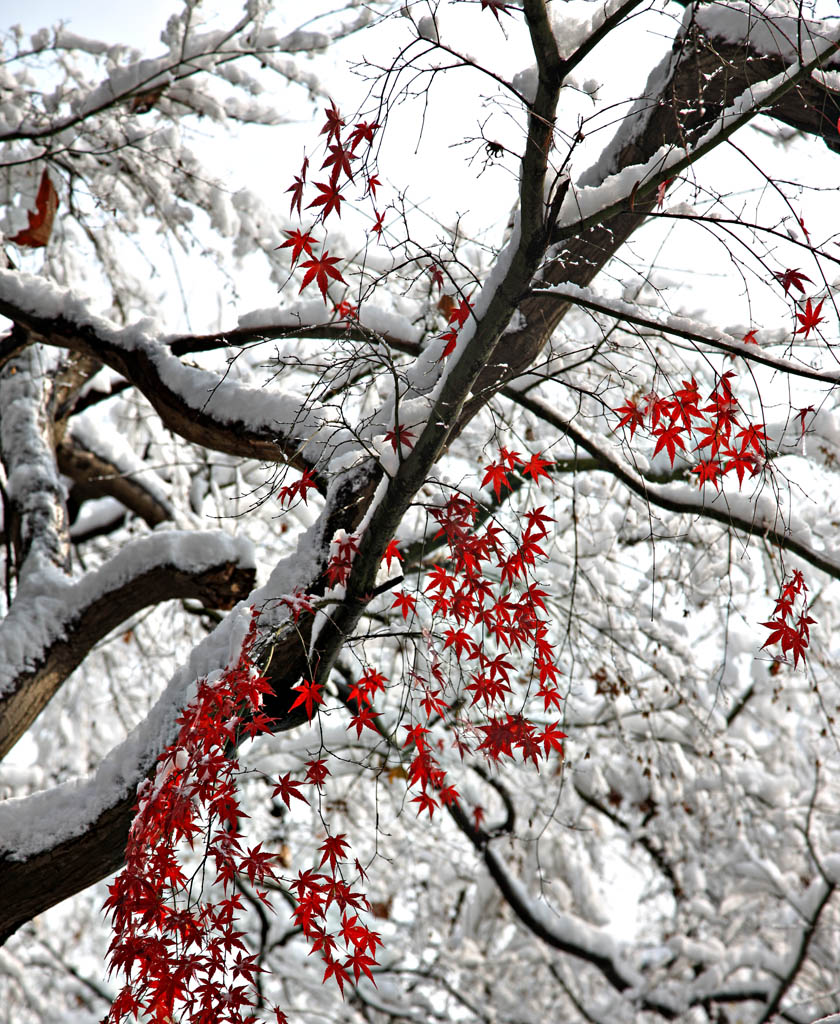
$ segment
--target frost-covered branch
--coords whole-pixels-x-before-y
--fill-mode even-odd
[[[826,541],[821,548],[816,546],[812,532],[805,522],[794,520],[786,524],[781,521],[778,505],[769,498],[761,497],[753,502],[738,495],[720,493],[711,500],[685,484],[668,487],[649,482],[644,477],[616,459],[598,442],[542,400],[530,397],[507,387],[503,392],[517,403],[560,431],[598,460],[604,470],[623,482],[628,489],[651,505],[673,512],[707,518],[736,529],[749,536],[758,536],[779,548],[790,551],[834,578],[840,578],[840,550],[834,550]]]
[[[207,371],[182,364],[145,326],[121,328],[88,312],[86,306],[67,291],[40,279],[0,270],[0,313],[22,326],[42,343],[92,356],[124,376],[145,396],[168,428],[190,441],[231,454],[274,462],[283,461],[307,468],[319,457],[324,443],[318,444],[318,432],[322,425],[320,416],[295,397],[245,387]]]
[[[103,438],[91,431],[82,435],[76,424],[59,443],[56,451],[57,463],[61,472],[73,481],[72,497],[79,501],[107,496],[115,499],[153,528],[173,518],[173,508],[166,496],[162,483],[139,459],[127,459],[128,452],[108,451]]]
[[[105,565],[74,581],[58,571],[31,573],[21,583],[0,628],[0,759],[26,730],[68,676],[106,634],[142,609],[170,599],[195,598],[212,608],[230,608],[250,591],[254,582],[253,555],[249,544],[218,531],[196,532],[159,532],[128,544]]]
[[[21,580],[48,567],[67,569],[69,556],[69,537],[63,489],[56,466],[52,435],[53,424],[49,411],[52,398],[52,361],[45,352],[31,346],[10,360],[0,371],[0,449],[6,476],[5,495],[6,511],[4,526],[15,548],[16,570]]]

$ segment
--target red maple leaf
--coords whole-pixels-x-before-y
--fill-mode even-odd
[[[501,1],[503,0],[481,0],[481,10],[490,10],[500,25],[499,12],[511,15],[511,11],[517,9],[512,5]]]
[[[672,466],[674,462],[676,449],[678,447],[685,451],[685,447],[682,435],[683,428],[678,424],[673,422],[667,427],[663,427],[653,432],[657,438],[657,442],[653,454],[654,456],[664,448],[666,449]]]
[[[310,784],[317,786],[319,789],[323,784],[329,774],[326,759],[307,761],[306,781]]]
[[[441,340],[445,340],[447,343],[439,359],[442,360],[453,352],[457,343],[457,332],[453,330],[450,330],[441,335]]]
[[[491,482],[497,499],[500,499],[502,487],[510,488],[510,484],[508,478],[508,472],[505,467],[504,463],[492,463],[485,467],[485,474],[481,484],[482,487]]]
[[[458,306],[453,308],[448,314],[448,324],[458,324],[458,329],[462,328],[469,316],[472,306],[468,299],[462,299]]]
[[[657,209],[662,209],[666,192],[673,179],[667,179],[659,184],[656,191],[656,203]]]
[[[379,731],[375,723],[375,719],[379,717],[378,713],[374,712],[368,707],[362,707],[355,716],[350,719],[349,726],[357,729],[357,737],[360,737],[365,726],[375,732]]]
[[[317,683],[309,680],[303,680],[301,685],[291,688],[300,695],[290,707],[290,711],[301,705],[305,705],[305,711],[308,719],[312,719],[316,705],[322,704],[324,699],[321,693],[323,689],[323,685]]]
[[[418,816],[424,811],[428,811],[430,818],[432,818],[435,810],[439,806],[437,802],[428,792],[424,790],[417,797],[413,798],[411,802],[416,802],[420,804],[417,812]]]
[[[348,845],[346,838],[346,834],[338,834],[334,836],[327,835],[324,841],[318,849],[322,852],[322,856],[319,867],[329,860],[330,871],[334,874],[338,860],[345,858]]]
[[[644,415],[633,400],[628,400],[624,405],[613,410],[614,412],[623,417],[615,429],[625,426],[629,426],[632,440],[636,429],[644,424]]]
[[[278,782],[272,793],[272,798],[279,795],[287,808],[290,808],[290,798],[294,797],[308,804],[308,800],[298,791],[304,783],[292,780],[288,772],[284,776],[278,777]]]
[[[346,284],[341,274],[334,265],[340,261],[338,257],[328,257],[328,250],[325,250],[320,258],[314,256],[309,260],[300,264],[306,271],[300,290],[301,291],[314,279],[325,301],[330,278]]]
[[[320,134],[327,134],[327,144],[329,145],[335,137],[337,141],[340,134],[340,129],[344,126],[345,122],[340,116],[339,110],[336,107],[334,101],[331,101],[331,107],[325,109],[326,119],[325,125],[322,129]]]
[[[416,598],[404,591],[399,591],[395,593],[395,599],[391,608],[398,607],[404,619],[407,619],[410,613],[414,612],[416,604]]]
[[[321,170],[331,165],[333,168],[330,178],[330,183],[336,183],[341,173],[344,173],[350,181],[354,177],[350,165],[350,161],[357,158],[352,153],[347,151],[342,144],[338,142],[329,146],[329,155],[321,166]]]
[[[690,472],[698,474],[698,487],[703,487],[707,482],[711,482],[717,491],[719,487],[717,478],[720,472],[720,463],[713,458],[708,460],[701,460]]]
[[[404,560],[398,549],[399,543],[396,539],[392,539],[388,544],[382,557],[382,561],[385,561],[388,569],[390,570],[392,560],[395,559],[399,562]]]
[[[293,266],[296,263],[302,251],[311,256],[313,255],[311,245],[317,244],[317,240],[310,234],[296,230],[292,232],[285,231],[288,240],[276,248],[281,249],[287,247],[292,247],[292,253],[291,257]]]
[[[290,214],[294,212],[295,207],[297,206],[298,216],[301,216],[301,206],[303,191],[308,165],[308,158],[305,156],[302,166],[300,176],[295,176],[293,185],[288,188],[285,192],[293,192],[292,199],[290,206]]]
[[[811,405],[804,408],[800,408],[795,417],[800,419],[800,429],[801,435],[804,435],[805,429],[805,420],[808,413],[815,414],[815,408]]]
[[[751,424],[742,429],[735,435],[736,439],[741,439],[741,451],[744,452],[751,446],[757,454],[761,456],[765,453],[761,443],[766,441],[767,437],[763,427]]]
[[[812,283],[811,279],[797,269],[788,269],[783,272],[774,272],[774,277],[782,284],[785,294],[788,294],[791,287],[797,288],[804,295],[805,289],[802,282],[805,281]]]
[[[545,468],[546,467],[554,466],[554,462],[542,458],[542,453],[537,453],[532,455],[528,462],[522,466],[521,472],[530,476],[534,481],[538,481],[541,476],[550,477]]]
[[[51,234],[56,211],[59,203],[58,195],[46,169],[43,170],[36,198],[34,211],[28,211],[28,226],[9,240],[17,245],[34,248],[46,246]]]
[[[812,329],[826,319],[819,315],[825,300],[821,300],[816,307],[812,307],[812,301],[809,297],[806,302],[804,312],[800,313],[796,313],[796,317],[800,322],[801,326],[795,331],[795,334],[804,334],[804,338],[807,339]]]
[[[321,219],[325,220],[329,213],[335,210],[340,218],[341,214],[340,206],[344,200],[336,180],[332,179],[326,183],[315,183],[315,187],[322,193],[308,205],[307,209],[320,205],[324,207],[321,213]]]
[[[369,123],[362,121],[356,124],[350,134],[349,141],[351,151],[355,150],[360,142],[364,141],[372,144],[374,132],[382,126],[378,122]]]
[[[748,471],[751,477],[755,477],[759,473],[761,464],[755,454],[745,450],[737,451],[733,449],[727,449],[733,457],[728,460],[724,466],[723,473],[727,474],[734,469],[739,481],[739,490],[742,485],[745,474]]]
[[[413,432],[397,424],[394,430],[388,431],[385,435],[385,441],[390,442],[395,453],[402,444],[411,449],[412,445],[409,439],[414,437]]]

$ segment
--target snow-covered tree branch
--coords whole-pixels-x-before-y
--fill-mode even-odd
[[[55,1017],[171,1019],[385,1021],[769,1022],[808,1023],[838,1008],[838,653],[834,642],[840,560],[836,165],[840,144],[840,32],[835,12],[815,3],[665,0],[429,0],[306,7],[250,0],[239,17],[226,5],[175,1],[155,51],[90,38],[71,24],[6,34],[0,73],[0,443],[4,584],[0,633],[0,977],[15,1024]]]

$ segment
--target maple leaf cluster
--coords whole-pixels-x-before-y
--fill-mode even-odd
[[[250,1009],[260,1001],[255,979],[262,969],[244,942],[236,921],[243,904],[233,882],[237,874],[246,877],[256,888],[257,898],[271,907],[262,883],[277,879],[273,866],[274,856],[260,846],[246,847],[239,829],[242,815],[237,790],[238,760],[229,752],[238,740],[269,731],[271,722],[261,710],[263,694],[271,691],[269,685],[256,671],[249,655],[257,633],[254,616],[238,663],[215,682],[201,681],[195,698],[178,719],[179,732],[175,742],[161,753],[155,777],[142,783],[126,849],[126,865],[109,887],[105,908],[110,912],[114,936],[109,949],[109,971],[124,975],[125,981],[108,1014],[107,1024],[117,1024],[129,1014],[159,1024],[167,1024],[174,1019],[192,1022],[214,1021],[241,1024],[253,1019]],[[184,867],[182,848],[204,850],[203,860],[214,882],[200,892]],[[277,1024],[286,1021],[282,1012],[274,1007]]]
[[[732,391],[733,371],[728,371],[720,377],[705,406],[701,406],[702,401],[696,380],[682,381],[682,386],[667,398],[650,393],[639,402],[627,398],[624,405],[613,410],[620,418],[617,428],[627,427],[633,439],[637,429],[648,432],[655,441],[653,456],[665,450],[673,467],[677,451],[698,456],[698,460],[690,471],[696,475],[701,488],[710,483],[719,490],[719,478],[735,472],[740,489],[746,475],[756,477],[765,464],[767,458],[765,425],[749,423]]]
[[[315,481],[313,472],[305,468],[300,479],[280,488],[277,497],[281,504],[290,505],[299,496],[305,505],[308,503],[307,498],[307,492],[311,489],[317,489],[317,485]]]
[[[455,494],[442,506],[427,509],[439,526],[435,539],[444,538],[449,556],[430,570],[423,593],[397,592],[392,606],[408,619],[421,598],[431,614],[432,628],[423,631],[430,641],[426,656],[428,673],[413,672],[419,720],[406,728],[405,746],[414,753],[408,769],[409,787],[420,791],[412,800],[431,817],[439,806],[460,801],[459,794],[439,764],[432,735],[433,724],[450,719],[459,756],[478,751],[491,761],[519,755],[537,764],[554,752],[562,757],[564,735],[556,721],[538,724],[524,716],[511,684],[514,667],[508,656],[513,649],[532,663],[534,695],[543,701],[544,711],[560,706],[561,696],[557,684],[560,673],[548,636],[549,622],[544,616],[546,591],[531,576],[532,569],[547,556],[540,543],[548,536],[547,524],[553,521],[542,507],[527,510],[521,518],[525,525],[516,537],[506,536],[492,517],[480,529],[477,525],[479,507],[474,500]],[[551,464],[538,453],[525,462],[518,453],[501,448],[498,461],[488,467],[483,483],[491,483],[498,498],[515,469],[537,480]],[[453,655],[466,680],[462,690],[447,678],[443,660]],[[454,718],[465,696],[480,717],[480,724]]]
[[[805,662],[805,653],[810,641],[810,626],[817,622],[807,614],[806,594],[808,589],[801,572],[795,569],[789,581],[783,580],[773,614],[774,618],[760,624],[771,632],[762,649],[778,644],[781,646],[781,661],[787,662],[788,652],[792,652],[794,669],[800,658]],[[793,614],[797,600],[801,599],[803,606],[798,615]]]
[[[812,298],[808,297],[801,312],[796,312],[795,316],[800,326],[795,329],[794,335],[803,334],[806,341],[809,336],[810,332],[826,319],[821,314],[824,298],[814,307]],[[791,288],[795,288],[804,295],[805,289],[803,282],[813,283],[809,277],[797,269],[787,269],[782,272],[776,272],[774,275],[783,288],[785,295],[790,294]],[[800,219],[800,223],[804,231],[804,224]]]
[[[325,111],[326,119],[321,131],[326,137],[327,154],[320,170],[330,169],[327,180],[312,183],[318,194],[305,208],[317,211],[316,223],[324,224],[333,211],[340,219],[342,203],[347,199],[342,189],[354,180],[353,162],[360,159],[359,148],[362,144],[370,146],[380,125],[375,122],[360,121],[353,128],[346,139],[341,138],[345,123],[333,101]],[[292,267],[296,265],[303,254],[310,258],[299,264],[305,272],[299,292],[315,282],[325,302],[330,281],[346,282],[337,266],[341,261],[339,257],[331,257],[326,247],[317,255],[312,247],[321,244],[311,233],[314,227],[304,230],[285,231],[288,239],[276,248],[291,248]],[[303,215],[303,201],[310,161],[305,156],[300,172],[286,191],[291,193],[290,214]],[[371,197],[375,222],[370,232],[380,238],[385,216],[377,211],[375,197],[376,189],[381,183],[375,175],[364,172],[365,194]],[[350,320],[358,317],[358,308],[343,300],[334,307],[339,319]]]
[[[169,1024],[175,1019],[193,1024],[251,1024],[255,1007],[264,1005],[256,980],[263,969],[249,951],[237,924],[243,901],[234,884],[236,877],[246,877],[261,902],[272,909],[265,882],[282,883],[275,870],[276,855],[258,845],[248,848],[239,827],[243,817],[236,783],[241,767],[232,752],[239,740],[271,731],[271,721],[261,710],[263,695],[272,689],[257,671],[251,656],[256,639],[256,618],[254,614],[238,663],[213,682],[200,681],[196,696],[178,719],[179,733],[174,743],[161,753],[155,777],[139,787],[136,814],[129,834],[125,866],[111,884],[104,908],[110,912],[114,936],[109,950],[110,972],[122,973],[125,979],[106,1020],[110,1024],[141,1014],[153,1024]],[[357,911],[367,906],[366,896],[347,885],[348,867],[344,861],[345,837],[327,835],[321,846],[323,872],[306,871],[287,883],[298,898],[294,916],[314,952],[320,952],[325,965],[325,978],[334,977],[342,992],[346,981],[358,982],[362,974],[370,978],[379,936],[360,922]],[[277,779],[273,792],[289,808],[293,799],[309,803],[300,790],[305,784],[321,789],[328,774],[325,760],[308,761],[305,780],[294,780],[289,772]],[[323,699],[318,686],[305,680],[292,707],[303,704],[310,719]],[[201,850],[201,870],[188,873],[184,865],[185,853]],[[341,914],[341,927],[332,933],[325,922],[333,907]],[[286,1014],[272,1006],[275,1024],[286,1024]]]

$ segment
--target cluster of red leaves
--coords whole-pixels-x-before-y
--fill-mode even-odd
[[[789,651],[793,653],[793,663],[795,668],[800,658],[805,662],[805,652],[809,644],[810,636],[810,626],[817,621],[807,615],[807,588],[801,571],[795,570],[788,581],[783,580],[779,596],[773,612],[774,618],[760,624],[771,631],[762,649],[778,643],[781,647],[781,661],[787,661],[787,655]],[[794,615],[794,608],[799,597],[803,603],[798,615]]]
[[[561,703],[557,682],[560,673],[549,640],[543,589],[531,577],[531,568],[547,557],[539,544],[548,534],[546,524],[552,522],[542,506],[525,512],[522,520],[526,525],[518,536],[506,536],[492,518],[480,529],[476,528],[478,507],[474,500],[454,494],[443,506],[428,508],[440,528],[435,536],[445,538],[449,557],[430,571],[423,595],[397,592],[393,604],[406,618],[415,610],[419,596],[429,605],[434,626],[424,634],[429,638],[428,678],[417,672],[412,675],[423,717],[406,729],[405,747],[413,747],[414,755],[409,768],[409,786],[420,790],[414,801],[431,816],[439,805],[458,801],[459,795],[438,764],[431,735],[433,722],[455,714],[456,702],[463,699],[445,676],[441,661],[449,650],[468,679],[463,689],[482,716],[481,724],[461,722],[453,740],[461,756],[475,749],[492,761],[519,755],[537,764],[555,751],[562,757],[564,734],[555,720],[539,725],[522,714],[520,697],[513,712],[508,707],[508,694],[513,698],[510,674],[515,672],[507,653],[514,649],[532,663],[537,697],[543,699],[545,712]],[[483,483],[492,482],[497,496],[516,467],[536,479],[552,464],[538,453],[525,462],[518,453],[500,449],[499,460],[489,466]],[[501,572],[487,572],[491,565]]]
[[[794,315],[801,325],[795,329],[795,335],[802,334],[807,341],[810,332],[826,319],[820,315],[824,300],[823,298],[815,307],[810,297],[806,299],[804,309]],[[790,294],[790,289],[795,288],[804,295],[805,289],[803,282],[813,283],[809,277],[797,269],[787,269],[782,272],[776,272],[774,275],[783,288],[785,295]],[[800,224],[807,237],[809,236],[800,217]]]
[[[254,980],[263,970],[237,926],[243,899],[234,887],[236,877],[246,878],[260,901],[272,910],[264,882],[280,883],[272,852],[244,845],[239,823],[247,816],[241,809],[237,785],[240,766],[233,752],[238,741],[270,731],[271,721],[261,710],[262,696],[271,689],[250,658],[257,634],[255,616],[238,662],[214,682],[201,681],[195,698],[180,716],[178,737],[160,756],[155,778],[139,787],[137,807],[126,850],[126,865],[111,885],[105,907],[111,913],[114,936],[109,950],[110,968],[126,978],[106,1020],[111,1024],[142,1014],[151,1024],[170,1024],[175,1019],[192,1024],[255,1024],[252,1008],[262,1004]],[[346,836],[327,834],[319,849],[321,871],[308,870],[286,882],[298,900],[293,916],[314,953],[319,951],[325,965],[324,980],[334,977],[343,995],[345,982],[371,976],[379,936],[360,922],[358,912],[367,906],[367,898],[345,882],[351,872],[363,879],[362,866],[345,860]],[[304,781],[293,780],[289,772],[277,779],[272,794],[290,807],[292,798],[309,803],[300,790],[305,784],[321,789],[329,773],[325,760],[308,761]],[[303,706],[310,720],[323,700],[322,686],[304,679],[292,707]],[[385,681],[372,671],[358,683],[359,705]],[[335,932],[327,929],[327,916],[335,906],[342,919]],[[200,852],[190,874],[184,866],[186,850]],[[286,1016],[273,1006],[275,1024],[285,1024]]]
[[[260,886],[267,880],[277,880],[272,864],[274,856],[260,847],[244,847],[237,785],[238,763],[231,750],[238,740],[269,731],[271,722],[261,711],[262,697],[271,687],[256,671],[250,657],[257,630],[253,621],[238,663],[213,682],[201,681],[195,698],[178,719],[180,728],[176,741],[161,754],[154,779],[145,781],[138,791],[138,802],[126,849],[126,865],[111,884],[105,908],[110,911],[114,935],[109,951],[110,971],[124,975],[125,982],[105,1020],[117,1024],[130,1014],[157,1024],[167,1024],[176,1019],[194,1024],[246,1024],[256,1019],[250,1011],[257,1002],[256,977],[261,971],[257,956],[250,952],[236,923],[243,902],[233,883],[238,874],[249,879],[259,899],[271,907],[266,893]],[[198,868],[188,875],[181,854],[185,848],[202,851]],[[275,1021],[283,1024],[286,1016],[274,1007]]]
[[[446,313],[449,329],[441,335],[441,339],[446,343],[439,359],[442,360],[452,353],[455,349],[459,332],[463,327],[469,316],[473,305],[468,298],[462,298],[459,303],[451,302],[451,306]]]
[[[341,586],[345,584],[350,573],[353,559],[358,548],[358,538],[355,534],[349,535],[343,530],[337,530],[331,542],[331,555],[326,572],[327,581],[329,587]]]
[[[358,913],[369,908],[367,897],[349,885],[345,879],[352,875],[363,881],[366,873],[357,859],[351,864],[346,855],[348,844],[345,834],[332,835],[328,832],[319,848],[321,858],[318,869],[326,867],[327,871],[305,870],[289,883],[298,903],[292,916],[314,953],[320,953],[325,966],[324,982],[333,977],[343,996],[345,983],[357,984],[363,975],[375,984],[371,969],[377,962],[375,958],[377,946],[382,944],[379,934],[365,926]],[[370,668],[362,676],[351,691],[349,700],[355,702],[357,714],[349,721],[359,737],[365,726],[375,729],[371,707],[375,693],[384,688],[385,677]],[[312,680],[303,680],[294,690],[298,695],[290,708],[303,707],[309,721],[313,719],[324,699],[322,685]],[[321,789],[329,773],[326,759],[308,761],[305,782]],[[279,793],[288,807],[290,797],[306,800],[297,790],[301,786],[287,775],[280,779],[275,795]],[[328,916],[333,906],[340,915],[341,926],[332,932],[327,926]]]
[[[290,504],[299,496],[307,505],[307,494],[308,490],[317,488],[312,471],[306,468],[302,474],[301,478],[289,485],[281,487],[277,495],[278,500],[283,504]]]
[[[363,144],[370,147],[376,130],[381,127],[378,123],[361,121],[356,124],[345,139],[341,137],[346,123],[334,103],[325,110],[326,119],[321,131],[326,137],[327,154],[320,170],[330,169],[327,180],[312,183],[318,194],[305,208],[317,211],[316,223],[325,224],[328,217],[334,212],[341,218],[341,204],[347,199],[341,190],[354,180],[353,162],[359,159],[359,147]],[[346,283],[337,265],[341,260],[337,257],[330,257],[326,247],[317,255],[312,247],[320,244],[310,230],[286,232],[287,239],[279,248],[291,248],[292,265],[296,265],[301,255],[309,256],[299,265],[306,271],[300,288],[301,292],[314,281],[325,301],[330,280]],[[309,161],[307,157],[293,183],[286,191],[292,193],[290,212],[302,216],[304,190],[307,184]],[[375,223],[371,230],[377,237],[381,235],[384,216],[376,210],[375,195],[376,189],[381,183],[375,175],[364,172],[365,194],[372,198]],[[354,319],[358,313],[357,308],[343,301],[335,307],[340,319]]]
[[[719,489],[718,478],[734,472],[741,488],[746,473],[753,477],[760,472],[766,461],[766,434],[763,426],[748,422],[733,394],[731,383],[735,375],[729,370],[721,376],[706,405],[701,407],[701,396],[695,380],[685,381],[671,396],[663,397],[650,393],[638,402],[628,398],[624,405],[614,410],[621,418],[618,427],[628,427],[632,439],[637,429],[646,430],[655,441],[653,456],[665,450],[673,467],[677,450],[699,454],[699,460],[690,472],[697,474],[699,488],[710,482]]]

